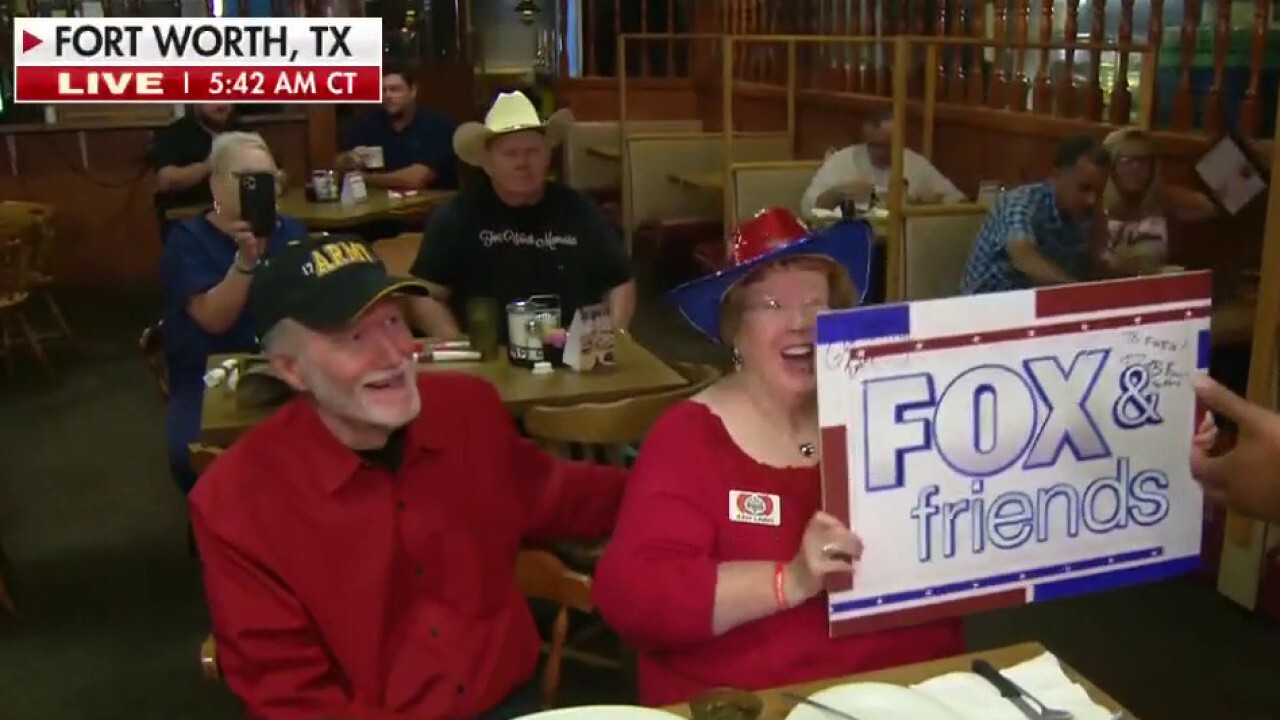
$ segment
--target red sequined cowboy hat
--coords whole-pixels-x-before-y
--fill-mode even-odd
[[[739,226],[732,236],[732,251],[728,267],[675,288],[669,295],[689,322],[713,340],[721,342],[721,317],[724,298],[731,289],[749,275],[773,262],[804,257],[814,257],[831,263],[835,280],[851,284],[850,295],[859,303],[867,292],[874,235],[869,224],[864,221],[838,223],[813,232],[789,210],[774,207],[762,210]]]

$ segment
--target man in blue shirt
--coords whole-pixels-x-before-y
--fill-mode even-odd
[[[1070,283],[1086,279],[1097,269],[1091,243],[1095,209],[1108,177],[1111,159],[1100,142],[1090,137],[1076,137],[1063,142],[1056,155],[1053,175],[1048,181],[1022,186],[1005,193],[994,203],[976,239],[961,284],[962,295],[1017,290],[1039,286]]]
[[[455,125],[449,118],[417,105],[415,70],[408,67],[387,63],[383,70],[383,108],[364,114],[357,122],[335,163],[340,170],[364,170],[367,185],[399,192],[415,191],[427,188],[452,189],[457,188],[457,168],[452,142]],[[380,168],[376,157],[381,154]]]

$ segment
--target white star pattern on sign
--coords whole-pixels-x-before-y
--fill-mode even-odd
[[[932,589],[928,589],[925,593],[926,596],[930,596],[933,594],[933,590]]]
[[[1140,316],[1136,316],[1133,320],[1134,324],[1137,325],[1142,323],[1142,317]]]
[[[975,581],[972,585],[973,588],[978,588],[980,587],[980,583],[976,582]]]
[[[865,350],[860,349],[856,352],[856,356],[860,358],[861,358],[865,357]]]
[[[1088,323],[1081,323],[1081,327],[1080,325],[1081,330],[1087,330],[1090,328],[1089,327]]]
[[[1063,567],[1064,572],[1070,572],[1071,570],[1071,566],[1068,565]]]
[[[883,598],[878,598],[876,602],[878,606],[879,605],[882,605],[884,602]]]
[[[1036,331],[1033,329],[1027,331],[1027,336],[1029,337],[1033,337],[1036,335]]]
[[[972,337],[972,342],[975,344],[980,343],[981,340],[981,336],[976,335]]]
[[[1020,573],[1019,575],[1019,579],[1022,580],[1026,579],[1026,573]]]
[[[917,342],[915,346],[915,350],[920,350],[924,348],[924,343],[918,342]]]
[[[1114,564],[1115,562],[1115,558],[1112,557],[1107,559],[1108,564]]]

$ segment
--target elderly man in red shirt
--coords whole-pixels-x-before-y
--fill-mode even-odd
[[[533,678],[541,644],[530,611],[514,579],[514,565],[522,540],[601,537],[612,529],[624,482],[622,471],[552,458],[518,434],[496,391],[483,380],[449,372],[418,373],[400,298],[426,292],[419,281],[392,278],[365,244],[348,239],[318,238],[292,243],[256,268],[249,306],[274,372],[300,393],[241,438],[208,469],[189,499],[222,673],[254,719],[275,720],[330,718],[442,720],[514,717],[537,709]]]

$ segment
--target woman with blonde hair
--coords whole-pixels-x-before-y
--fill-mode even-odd
[[[298,220],[280,215],[273,231],[266,237],[258,237],[241,214],[238,174],[279,172],[267,143],[257,133],[225,132],[214,139],[209,159],[213,208],[206,214],[177,223],[169,231],[162,251],[161,272],[163,291],[163,337],[171,389],[166,416],[166,432],[171,472],[184,492],[189,492],[196,480],[188,459],[188,445],[198,437],[207,360],[210,354],[256,351],[257,341],[246,308],[250,280],[262,259],[291,241],[307,236],[306,229]]]
[[[867,285],[872,234],[865,223],[842,224],[811,234],[790,212],[773,208],[744,223],[734,240],[734,266],[676,289],[675,298],[686,318],[705,334],[732,347],[736,370],[692,399],[673,405],[648,435],[630,477],[614,534],[596,569],[594,597],[605,620],[639,653],[639,699],[646,705],[675,704],[716,686],[755,690],[930,659],[962,651],[961,622],[952,620],[831,640],[823,582],[827,576],[853,573],[862,545],[849,528],[821,510],[814,324],[819,311],[856,305]]]
[[[1205,193],[1165,183],[1161,180],[1154,144],[1149,134],[1140,128],[1126,128],[1112,132],[1103,142],[1111,157],[1111,170],[1101,206],[1104,217],[1096,224],[1097,242],[1105,244],[1107,260],[1119,274],[1135,275],[1157,273],[1168,259],[1168,224],[1170,220],[1199,221],[1218,215],[1218,208]]]

